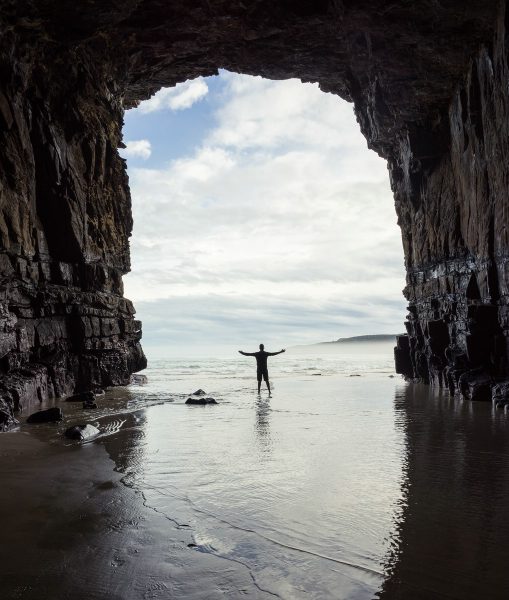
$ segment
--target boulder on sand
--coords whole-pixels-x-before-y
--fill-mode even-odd
[[[67,437],[74,440],[80,440],[82,441],[97,436],[100,432],[97,428],[92,425],[88,424],[84,424],[71,427],[66,430],[64,434]]]
[[[217,404],[217,401],[213,398],[209,397],[203,398],[205,397],[193,398],[189,397],[186,401],[186,404],[191,405],[202,405],[213,404]]]
[[[63,413],[61,408],[53,407],[46,410],[39,411],[29,416],[26,420],[27,423],[36,423],[57,422],[63,420]]]

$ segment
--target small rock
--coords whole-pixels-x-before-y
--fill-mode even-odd
[[[493,380],[490,374],[489,374],[479,367],[478,369],[473,369],[462,374],[458,380],[458,386],[461,393],[464,398],[474,401],[488,401],[492,400],[492,392]],[[504,400],[503,396],[496,399]]]
[[[95,396],[101,396],[105,395],[105,391],[104,390],[100,388],[96,388],[93,392]]]
[[[97,409],[98,407],[97,403],[96,402],[92,402],[88,401],[87,402],[83,402],[83,409]]]
[[[27,418],[26,423],[41,423],[63,421],[63,413],[61,408],[56,407],[52,407],[52,408],[34,413]]]
[[[193,405],[202,405],[213,404],[217,404],[217,401],[213,398],[209,397],[205,398],[202,397],[198,398],[189,398],[186,400],[186,404]]]
[[[205,396],[206,394],[205,390],[199,389],[192,394],[190,395],[195,396]]]
[[[361,375],[359,374],[350,374],[349,377],[361,377]]]
[[[64,434],[67,437],[74,440],[84,440],[89,439],[99,434],[99,430],[95,427],[89,424],[84,424],[71,427],[66,430]]]
[[[146,375],[134,373],[135,374],[131,374],[130,380],[130,384],[137,385],[143,385],[148,383],[148,379]]]
[[[86,392],[84,392],[73,395],[67,398],[66,397],[66,402],[94,402],[95,398],[94,393],[90,391]]]
[[[320,376],[323,374],[319,373],[313,373],[310,375],[315,376]]]

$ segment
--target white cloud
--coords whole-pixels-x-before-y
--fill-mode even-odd
[[[208,87],[205,81],[201,76],[196,79],[177,84],[174,88],[164,88],[160,90],[148,100],[141,102],[137,110],[143,113],[149,113],[165,109],[170,109],[175,111],[187,109],[197,102],[204,98],[208,92]]]
[[[143,139],[142,140],[128,141],[125,144],[125,148],[120,150],[121,155],[125,157],[139,157],[145,160],[151,156],[151,144],[149,140]]]
[[[137,302],[147,338],[167,331],[169,337],[200,339],[207,334],[239,339],[256,329],[267,340],[292,337],[292,342],[315,341],[348,335],[401,331],[404,314],[404,274],[401,242],[385,162],[369,150],[354,118],[352,107],[335,96],[323,93],[314,85],[294,81],[269,81],[242,75],[223,74],[224,102],[215,114],[214,126],[191,155],[174,160],[162,169],[129,169],[135,222],[132,251],[133,272],[126,277],[126,294]]]
[[[360,133],[353,112],[353,105],[346,103],[334,95],[321,92],[316,84],[303,84],[298,80],[272,81],[257,77],[240,76],[224,72],[222,77],[226,84],[229,101],[220,108],[217,114],[218,126],[210,136],[210,143],[235,147],[241,149],[295,147],[296,140],[299,147],[321,148],[324,152],[334,149],[354,154],[357,159],[360,155],[372,164],[383,164],[375,159],[370,161],[366,141]]]

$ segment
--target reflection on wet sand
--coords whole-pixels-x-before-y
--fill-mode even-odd
[[[509,441],[506,418],[498,411],[494,412],[489,404],[465,402],[449,397],[448,393],[410,384],[397,390],[395,396],[396,424],[406,436],[406,455],[400,507],[397,511],[390,549],[385,566],[387,576],[377,597],[381,600],[434,600],[446,599],[471,600],[487,599],[491,600],[506,599],[509,593],[508,545],[509,535]]]
[[[270,428],[270,421],[271,411],[269,398],[257,398],[255,405],[255,417],[256,415],[255,430],[261,457],[270,453],[272,448],[272,444]]]

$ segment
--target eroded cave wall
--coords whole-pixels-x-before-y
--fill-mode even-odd
[[[135,320],[132,303],[123,297],[122,275],[130,268],[128,240],[132,225],[130,197],[124,163],[116,151],[121,141],[122,109],[103,73],[107,68],[75,50],[64,53],[60,47],[57,52],[28,45],[13,34],[4,36],[0,53],[0,428],[12,424],[12,413],[35,405],[43,399],[62,396],[78,390],[128,383],[130,374],[145,367],[146,362],[140,345],[141,325]]]
[[[503,398],[508,367],[506,342],[508,329],[506,258],[509,253],[506,225],[508,171],[506,1],[498,0],[405,1],[365,0],[251,0],[167,0],[91,0],[87,3],[52,0],[0,0],[0,325],[0,428],[9,426],[14,411],[75,390],[127,383],[129,374],[146,366],[139,342],[141,331],[131,303],[123,297],[121,276],[129,270],[128,240],[132,224],[129,192],[124,161],[118,156],[123,112],[165,86],[223,69],[278,79],[294,77],[318,83],[322,89],[352,102],[368,146],[388,160],[405,254],[409,306],[408,335],[399,338],[396,354],[397,369],[407,377],[459,389],[471,397],[489,397],[493,388]]]
[[[410,378],[445,386],[473,399],[506,398],[507,392],[503,381],[509,374],[508,352],[509,320],[509,99],[507,56],[507,19],[502,6],[493,43],[482,45],[471,61],[441,121],[411,130],[401,141],[399,153],[390,160],[391,177],[402,234],[407,272],[405,295],[409,301],[408,335],[399,339],[396,357],[398,371]]]

